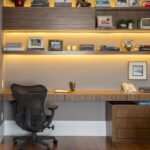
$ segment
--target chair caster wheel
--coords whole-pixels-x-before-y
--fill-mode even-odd
[[[17,141],[13,140],[13,144],[16,145],[17,143]]]
[[[53,144],[57,146],[58,142],[56,139],[54,141],[53,139]]]

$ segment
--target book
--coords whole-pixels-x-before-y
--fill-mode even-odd
[[[68,3],[64,2],[60,3],[55,2],[54,5],[56,7],[72,7],[72,3]]]

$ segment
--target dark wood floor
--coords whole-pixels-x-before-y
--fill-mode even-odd
[[[113,144],[107,140],[103,137],[57,137],[59,143],[57,148],[54,148],[52,142],[49,142],[52,149],[53,150],[150,150],[150,144]],[[18,150],[18,146],[14,146],[12,143],[12,139],[10,136],[8,139],[8,137],[3,141],[5,141],[4,144],[0,144],[0,150]],[[45,150],[45,148],[41,146],[37,145],[33,146],[32,144],[32,146],[28,146],[24,149],[27,150]]]

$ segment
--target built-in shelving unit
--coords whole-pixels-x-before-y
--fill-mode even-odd
[[[25,7],[21,8],[17,7],[3,7],[3,27],[4,33],[29,33],[27,32],[36,33],[43,32],[62,33],[97,33],[95,34],[102,33],[141,33],[150,34],[150,30],[139,29],[136,21],[140,18],[148,18],[150,15],[150,8],[132,7],[124,7],[126,8],[118,7],[114,7],[100,8],[96,7],[88,8],[39,8]],[[128,54],[145,55],[150,54],[150,52],[134,52],[136,51],[130,52],[123,51],[117,52],[113,52],[91,51],[45,51],[38,51],[34,51],[16,52],[2,52],[5,54],[12,54],[35,55],[33,54],[40,55],[100,55],[115,54],[113,55]],[[117,27],[118,20],[123,18],[126,19],[131,18],[135,20],[135,25],[133,30],[125,29],[96,29],[96,17],[99,15],[113,16],[113,25]]]

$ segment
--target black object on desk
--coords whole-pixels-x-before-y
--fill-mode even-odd
[[[55,137],[53,136],[37,136],[36,132],[43,132],[45,128],[54,129],[54,126],[49,127],[51,126],[50,125],[54,116],[55,110],[57,107],[58,106],[54,105],[48,107],[51,112],[51,115],[46,115],[44,111],[44,101],[46,97],[47,93],[47,89],[43,86],[42,85],[28,86],[24,86],[16,84],[13,84],[11,87],[12,92],[13,96],[16,101],[16,116],[15,120],[18,126],[22,128],[24,130],[28,131],[32,133],[31,136],[17,136],[13,137],[13,143],[16,144],[17,144],[17,140],[25,140],[26,142],[21,145],[19,149],[23,149],[25,145],[29,144],[33,144],[38,143],[47,147],[47,149],[50,149],[48,144],[42,140],[47,140],[52,139],[54,144],[58,145],[57,144],[57,141]]]

